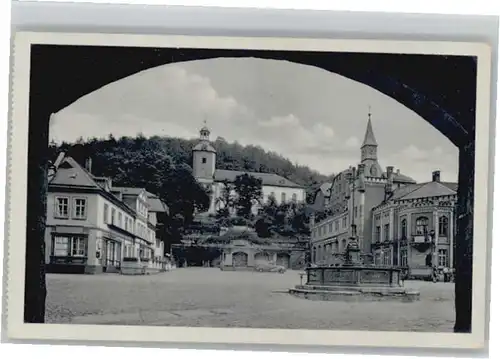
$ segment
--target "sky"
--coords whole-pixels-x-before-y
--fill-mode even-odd
[[[54,115],[50,124],[50,138],[57,142],[71,142],[81,137],[134,136],[140,133],[146,136],[161,135],[194,139],[206,119],[213,140],[220,136],[229,142],[258,145],[267,150],[276,152],[301,165],[305,165],[326,175],[339,172],[360,162],[360,146],[363,139],[370,110],[373,128],[378,145],[379,162],[383,168],[392,166],[419,182],[429,181],[433,170],[441,170],[441,180],[457,182],[458,176],[458,150],[448,139],[415,113],[391,98],[366,85],[318,68],[285,61],[248,58],[219,58],[170,64],[146,70],[105,86],[83,97]]]

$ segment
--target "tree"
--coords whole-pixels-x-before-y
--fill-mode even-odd
[[[234,182],[234,188],[237,196],[236,201],[236,206],[237,214],[246,218],[251,218],[252,214],[252,208],[256,203],[260,203],[262,196],[262,179],[254,177],[245,173],[245,174],[237,176]]]
[[[235,200],[233,192],[234,190],[234,186],[229,180],[225,180],[222,182],[221,195],[216,199],[216,203],[219,208],[217,211],[217,218],[229,218],[231,210],[235,205]]]

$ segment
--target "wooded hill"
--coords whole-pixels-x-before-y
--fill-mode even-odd
[[[198,143],[198,139],[187,140],[179,138],[154,136],[149,138],[140,135],[134,138],[130,137],[124,137],[117,139],[111,135],[106,139],[100,139],[94,138],[86,141],[81,139],[73,143],[63,143],[59,145],[52,143],[50,147],[52,160],[56,157],[58,152],[62,150],[83,165],[88,157],[92,158],[92,171],[95,175],[110,176],[117,185],[144,186],[150,181],[157,182],[158,178],[151,167],[157,165],[164,169],[171,166],[188,169],[192,164],[192,148]],[[294,164],[288,159],[276,153],[265,150],[257,146],[242,146],[236,142],[230,143],[219,137],[212,143],[217,151],[217,159],[216,168],[220,169],[275,173],[305,187],[308,201],[311,202],[313,194],[320,184],[328,180],[333,176],[324,176],[306,166]],[[163,165],[158,161],[167,161]],[[147,189],[152,191],[153,187]],[[149,174],[153,178],[148,178]]]

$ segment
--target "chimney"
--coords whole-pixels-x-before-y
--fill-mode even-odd
[[[438,170],[432,172],[432,181],[435,182],[440,182],[440,171]]]
[[[92,173],[92,157],[91,159],[90,157],[86,159],[85,164],[85,169],[90,173]]]

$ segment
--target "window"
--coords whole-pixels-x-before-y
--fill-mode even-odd
[[[389,241],[390,239],[390,226],[389,224],[385,224],[384,227],[384,239],[385,241]]]
[[[423,235],[427,234],[428,222],[428,218],[426,217],[418,217],[416,221],[416,234],[419,235]]]
[[[122,214],[120,211],[118,214],[118,227],[122,228]]]
[[[370,175],[374,177],[378,176],[377,175],[377,167],[375,164],[371,166],[370,171]]]
[[[294,193],[292,195],[292,200],[294,203],[297,202],[297,195],[298,194]]]
[[[128,217],[125,217],[124,223],[125,225],[125,230],[128,231],[129,221]]]
[[[356,205],[354,208],[354,217],[357,218],[357,209],[358,209]]]
[[[346,228],[347,226],[347,217],[344,217],[342,223],[343,221],[343,228]]]
[[[406,249],[402,249],[400,253],[401,256],[400,261],[400,265],[404,267],[408,266],[408,254]]]
[[[207,161],[207,158],[205,157],[202,158],[202,162],[204,165]]]
[[[104,204],[103,220],[106,225],[108,222],[108,216],[109,208],[108,204]]]
[[[55,216],[55,217],[62,218],[68,218],[69,216],[69,199],[66,197],[56,197]]]
[[[53,255],[56,256],[67,256],[69,251],[69,238],[67,237],[57,237],[57,235],[54,239],[54,244]]]
[[[333,230],[333,223],[329,223],[329,232],[331,233]]]
[[[438,252],[438,264],[439,266],[448,267],[448,254],[446,249],[439,249]]]
[[[72,240],[72,245],[71,252],[72,256],[85,256],[85,238],[81,237],[73,237]]]
[[[86,219],[86,199],[82,198],[75,198],[74,201],[74,213],[73,217],[77,219]]]
[[[116,211],[113,207],[111,210],[111,224],[114,225],[115,225],[115,219]]]
[[[54,236],[54,241],[53,256],[69,256],[80,257],[86,255],[86,240],[84,237],[74,236]]]
[[[376,242],[380,242],[381,238],[381,228],[380,226],[376,226],[376,230],[375,237]]]
[[[335,223],[335,231],[338,231],[339,229],[339,220],[336,220]]]
[[[391,265],[391,252],[389,251],[384,251],[383,254],[383,265]]]
[[[406,219],[402,219],[401,224],[401,237],[402,239],[406,239],[407,237],[407,221]]]
[[[444,216],[441,216],[439,219],[439,236],[448,236],[448,217]]]
[[[281,203],[285,203],[286,201],[286,194],[287,193],[283,192],[281,194]]]

